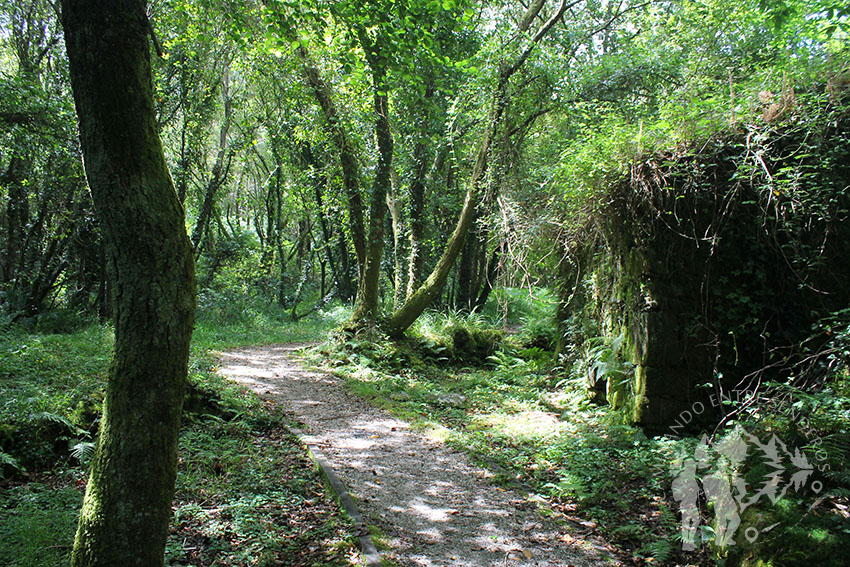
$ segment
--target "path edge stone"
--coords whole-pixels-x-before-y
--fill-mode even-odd
[[[299,428],[290,428],[306,448],[310,457],[319,467],[331,486],[346,513],[354,522],[355,531],[358,535],[358,542],[365,567],[382,567],[382,562],[365,521],[354,500],[326,457],[318,446],[308,441],[306,435]]]

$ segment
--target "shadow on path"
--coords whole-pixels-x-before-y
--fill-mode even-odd
[[[541,566],[562,567],[618,564],[602,546],[569,534],[568,528],[543,517],[525,495],[493,486],[486,479],[490,473],[470,463],[465,455],[412,430],[408,424],[346,391],[339,378],[302,368],[290,356],[303,345],[279,345],[233,350],[222,355],[220,373],[275,402],[304,425],[309,442],[319,446],[356,500],[367,522],[378,526],[390,540],[391,552],[381,553],[406,566],[437,567]]]

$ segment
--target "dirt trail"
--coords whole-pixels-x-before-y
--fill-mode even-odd
[[[391,551],[381,553],[382,557],[394,559],[401,566],[434,567],[546,566],[555,567],[582,567],[617,564],[603,549],[569,533],[566,528],[543,517],[525,495],[495,487],[486,480],[490,473],[470,463],[465,455],[442,444],[429,440],[383,410],[347,392],[340,379],[327,374],[304,369],[292,357],[301,344],[237,349],[223,354],[220,372],[276,403],[305,426],[309,441],[319,446],[354,497],[367,523],[377,525],[389,539]]]

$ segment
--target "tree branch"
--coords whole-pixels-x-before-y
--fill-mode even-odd
[[[559,5],[555,12],[546,23],[541,26],[532,38],[531,42],[512,65],[504,70],[502,74],[501,80],[506,81],[523,65],[528,58],[535,47],[561,17],[565,10],[581,2],[583,0],[576,0],[568,6],[565,0],[560,0]],[[540,0],[531,7],[521,22],[521,27],[524,23],[527,29],[533,19],[542,7]],[[531,15],[535,9],[537,10]]]

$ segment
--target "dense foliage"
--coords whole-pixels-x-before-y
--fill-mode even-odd
[[[500,479],[535,493],[570,521],[600,529],[626,561],[785,565],[824,562],[847,542],[850,444],[847,217],[850,212],[850,11],[835,0],[741,0],[476,2],[472,0],[267,1],[157,0],[148,4],[157,125],[193,248],[198,278],[198,312],[169,562],[274,563],[293,553],[292,533],[302,533],[320,560],[345,562],[351,547],[329,502],[304,503],[300,450],[283,423],[216,377],[214,350],[238,345],[319,339],[346,319],[366,318],[333,333],[315,357],[348,378],[352,389],[420,424],[494,468]],[[11,543],[0,562],[55,565],[66,553],[102,405],[114,292],[82,165],[67,60],[55,3],[45,0],[0,0],[0,473],[0,536]],[[672,495],[670,463],[699,446],[700,438],[668,435],[684,407],[731,389],[748,391],[682,432],[719,439],[736,423],[763,440],[773,435],[817,462],[822,491],[814,499],[790,493],[744,515],[741,529],[773,522],[789,527],[774,538],[724,547],[710,524],[714,509],[701,499],[705,544],[695,556],[682,553],[678,505]],[[647,386],[647,367],[674,366],[662,388],[681,392],[682,409]],[[410,326],[388,328],[413,297],[428,309]],[[269,498],[296,503],[266,519],[255,516]],[[291,533],[265,533],[258,525],[295,517]],[[671,304],[682,308],[666,327],[651,324]],[[676,411],[646,424],[657,399]],[[273,485],[271,466],[287,469],[294,482]],[[53,532],[64,534],[56,545],[41,549]],[[223,504],[212,512],[200,494]]]

